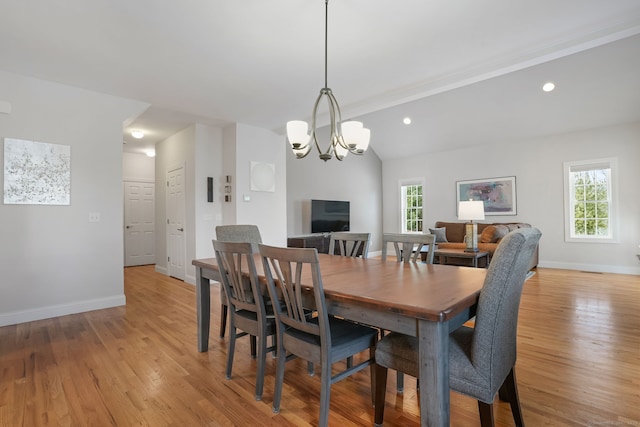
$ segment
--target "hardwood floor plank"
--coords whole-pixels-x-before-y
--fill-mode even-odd
[[[225,379],[227,340],[211,334],[208,353],[196,352],[195,287],[154,272],[154,266],[125,268],[126,307],[119,307],[0,328],[0,427],[33,426],[237,426],[254,425],[277,426],[317,426],[320,384],[318,376],[307,376],[305,361],[295,360],[287,364],[281,412],[274,415],[271,409],[276,361],[268,355],[263,400],[254,401],[256,362],[249,357],[248,338],[238,339],[232,380]],[[517,377],[524,419],[528,426],[640,426],[640,276],[589,273],[538,268],[537,273],[526,282],[521,303],[518,336]],[[366,370],[332,386],[330,424],[344,427],[373,425],[373,409],[370,403],[369,374]],[[385,426],[419,426],[418,394],[415,379],[405,376],[405,393],[399,396],[395,391],[395,375],[389,375],[385,413]],[[458,427],[480,426],[477,405],[472,398],[451,393],[451,425]],[[509,405],[496,399],[494,406],[497,427],[514,425]],[[212,331],[219,320],[219,288],[212,286]]]

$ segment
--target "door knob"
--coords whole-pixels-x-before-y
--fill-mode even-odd
[[[127,225],[126,228],[127,229],[131,228],[131,226]]]
[[[178,231],[182,231],[181,232],[185,230],[183,228],[179,228]]]

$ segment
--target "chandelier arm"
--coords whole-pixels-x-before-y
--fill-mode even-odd
[[[325,161],[331,158],[333,144],[329,144],[329,146],[326,152],[327,153],[323,153],[317,138],[316,126],[317,120],[317,114],[318,106],[323,97],[325,96],[329,99],[330,90],[326,88],[322,88],[316,102],[315,102],[312,114],[311,133],[311,139],[315,145],[321,159],[325,160]],[[330,111],[331,109],[331,105],[329,105]]]
[[[334,113],[332,119],[332,123],[336,129],[336,133],[335,134],[337,143],[343,148],[352,152],[351,148],[347,145],[344,139],[342,132],[342,124],[341,111],[338,103],[335,97],[332,92],[329,92],[330,101],[333,107]],[[337,116],[337,120],[335,119]]]

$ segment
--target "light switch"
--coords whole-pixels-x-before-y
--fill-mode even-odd
[[[90,213],[89,214],[89,222],[99,222],[100,220],[100,213],[96,212],[92,212]]]

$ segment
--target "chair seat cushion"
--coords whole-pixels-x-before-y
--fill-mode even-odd
[[[405,373],[412,376],[417,377],[418,373],[417,357],[418,351],[418,343],[417,338],[398,333],[392,332],[384,336],[376,345],[375,358],[376,364]]]
[[[333,317],[329,317],[332,346],[332,351],[334,354],[334,359],[338,359],[342,358],[341,354],[345,351],[350,355],[353,354],[352,348],[359,348],[363,350],[369,348],[378,335],[378,330],[364,325]],[[320,346],[320,336],[293,329],[287,329],[284,335],[315,346]],[[317,317],[311,320],[313,324],[318,322]]]

